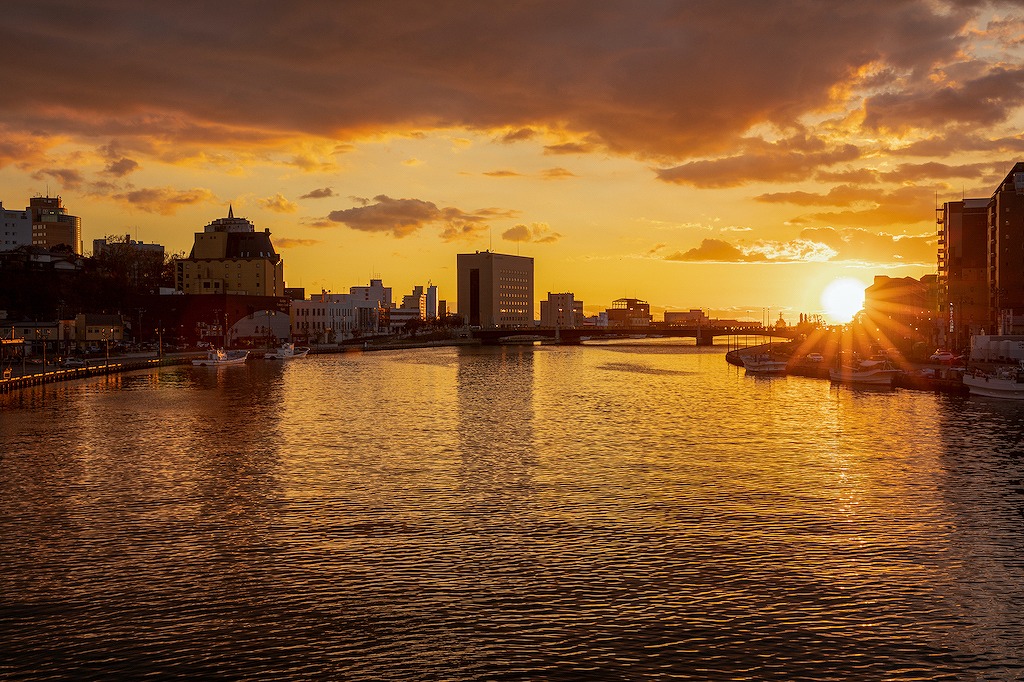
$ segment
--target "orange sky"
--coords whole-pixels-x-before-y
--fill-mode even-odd
[[[592,0],[541,2],[167,2],[17,0],[5,5],[4,63],[0,70],[0,198],[6,208],[22,208],[34,194],[61,194],[69,211],[82,217],[87,253],[93,238],[119,233],[187,253],[195,232],[228,209],[273,232],[289,286],[344,291],[377,275],[399,295],[431,279],[454,309],[456,253],[490,248],[535,257],[537,300],[548,291],[573,291],[593,311],[624,295],[645,298],[655,310],[702,307],[723,318],[821,312],[820,291],[836,277],[918,276],[935,271],[934,203],[966,196],[986,196],[1024,152],[1020,103],[1024,102],[1024,10],[1014,3],[907,0],[829,2],[694,0],[633,3]]]

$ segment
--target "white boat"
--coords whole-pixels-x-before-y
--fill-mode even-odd
[[[1005,368],[989,374],[977,370],[971,373],[965,374],[962,379],[971,395],[1004,399],[1024,400],[1024,366],[1014,368]]]
[[[758,355],[741,357],[744,367],[748,373],[757,374],[785,374],[787,367],[787,362],[784,360],[779,360],[773,359],[769,354],[760,354]]]
[[[247,359],[249,351],[245,350],[232,350],[216,349],[209,351],[206,358],[195,359],[191,362],[195,366],[213,366],[243,364]]]
[[[843,365],[837,369],[833,368],[829,370],[831,381],[839,383],[863,386],[891,387],[896,376],[901,371],[886,360],[864,360],[855,365]]]
[[[280,347],[265,354],[264,358],[270,360],[285,360],[305,357],[310,351],[310,347],[297,347],[292,343],[283,343]]]

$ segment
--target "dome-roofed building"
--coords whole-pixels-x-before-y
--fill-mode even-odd
[[[284,296],[283,261],[276,252],[271,241],[269,228],[257,233],[254,224],[244,218],[235,218],[233,208],[229,206],[228,217],[215,219],[201,232],[196,233],[193,247],[189,257],[177,261],[176,288],[186,294],[240,294],[256,296]]]

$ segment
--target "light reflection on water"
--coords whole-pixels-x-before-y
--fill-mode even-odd
[[[1014,679],[1024,656],[1024,509],[1021,451],[1024,420],[1018,406],[915,392],[860,392],[798,377],[755,379],[724,363],[722,351],[654,341],[592,346],[439,349],[311,357],[301,361],[216,368],[181,367],[50,386],[0,398],[0,634],[0,676],[104,678],[150,674],[275,679],[547,679],[677,677],[685,679]]]

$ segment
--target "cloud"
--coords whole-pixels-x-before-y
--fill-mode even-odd
[[[262,207],[274,212],[281,213],[292,213],[298,210],[298,205],[288,199],[278,192],[274,196],[261,199],[258,200],[258,204]]]
[[[322,244],[323,240],[309,239],[287,238],[283,238],[281,239],[274,239],[274,243],[275,247],[285,249],[309,246],[316,246]]]
[[[521,128],[507,132],[499,138],[499,142],[508,143],[531,140],[537,136],[537,131],[530,128]]]
[[[488,221],[498,217],[510,217],[513,213],[496,209],[485,209],[469,212],[453,207],[439,207],[434,203],[418,199],[394,199],[385,195],[377,195],[373,200],[354,198],[362,205],[348,209],[332,211],[327,217],[331,222],[343,224],[352,229],[367,232],[389,233],[398,238],[410,235],[428,226],[440,226],[442,240],[449,241],[471,237],[488,227]]]
[[[823,244],[805,239],[797,239],[786,242],[759,240],[749,244],[734,245],[726,241],[714,239],[704,239],[700,246],[685,252],[677,252],[666,257],[666,260],[697,262],[751,263],[778,262],[818,262],[830,260],[835,254],[834,250]]]
[[[806,229],[801,232],[800,238],[823,244],[834,250],[836,254],[833,260],[854,261],[872,263],[889,263],[897,261],[907,264],[934,266],[936,258],[937,239],[933,234],[917,235],[896,235],[885,233],[877,233],[861,228],[847,228],[839,229],[827,227]]]
[[[112,195],[113,199],[144,211],[164,215],[173,215],[182,207],[216,201],[213,193],[206,189],[198,188],[187,190],[180,190],[169,187],[135,189]]]
[[[65,190],[71,190],[78,189],[84,182],[83,174],[79,170],[63,168],[65,169],[51,169],[41,170],[33,173],[32,177],[37,180],[42,181],[47,177],[51,177],[59,181]]]
[[[657,179],[667,182],[705,188],[733,187],[754,182],[798,181],[806,178],[819,168],[857,159],[860,155],[858,148],[851,144],[828,146],[822,141],[800,136],[769,144],[759,139],[750,139],[745,142],[745,154],[721,158],[692,161],[678,166],[656,170]]]
[[[877,203],[880,199],[880,192],[874,189],[860,188],[845,185],[832,188],[827,194],[816,193],[801,191],[762,194],[754,198],[758,201],[768,203],[786,203],[807,206],[848,206],[855,203],[866,202]]]
[[[134,160],[126,158],[121,158],[115,161],[111,161],[104,170],[104,173],[117,177],[123,177],[133,172],[139,168],[139,164]]]
[[[562,236],[560,233],[552,232],[549,226],[544,223],[534,223],[529,226],[522,224],[518,224],[513,227],[506,230],[502,233],[502,238],[508,241],[517,242],[548,243],[552,243],[559,240]]]
[[[313,190],[301,196],[300,199],[310,199],[327,198],[335,196],[332,188],[328,187],[325,188]]]
[[[509,170],[498,170],[494,171],[484,172],[483,175],[490,177],[502,178],[515,177],[522,177],[522,174],[515,171]]]
[[[1024,68],[1009,69],[998,67],[963,84],[951,84],[936,88],[927,83],[914,90],[885,93],[870,97],[865,102],[864,124],[868,129],[884,131],[905,131],[909,129],[943,127],[954,123],[976,125],[989,125],[1006,121],[1012,112],[1018,109],[1024,92]]]
[[[545,169],[542,173],[542,178],[552,180],[557,180],[577,177],[577,175],[566,169],[561,167],[552,167],[554,168]]]

